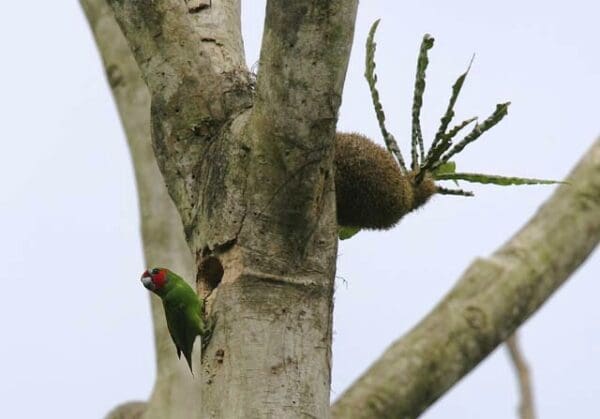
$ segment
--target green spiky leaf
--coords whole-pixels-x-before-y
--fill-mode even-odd
[[[345,240],[350,238],[357,234],[362,229],[359,227],[340,226],[338,232],[338,236],[340,240]]]
[[[465,120],[455,126],[442,136],[442,140],[434,147],[429,150],[427,158],[420,170],[419,177],[417,178],[421,179],[425,172],[436,165],[441,155],[449,149],[452,145],[452,140],[461,130],[472,122],[477,120],[477,117],[473,117]]]
[[[482,122],[475,125],[471,132],[465,136],[463,140],[453,146],[437,163],[432,166],[434,168],[446,162],[454,155],[459,153],[469,144],[478,139],[481,135],[501,121],[507,114],[510,102],[496,104],[496,108],[492,115]]]
[[[473,173],[455,173],[443,173],[436,176],[436,180],[463,180],[468,182],[486,184],[493,184],[502,186],[517,185],[550,184],[554,184],[565,183],[560,181],[552,180],[529,178],[511,177]]]
[[[474,59],[474,54],[465,72],[458,77],[452,88],[452,93],[445,113],[440,120],[440,125],[430,148],[426,161],[430,159],[433,152],[437,147],[439,143],[445,137],[449,140],[454,136],[452,135],[446,136],[446,131],[455,114],[454,109],[457,100],[465,80],[468,74]],[[467,124],[471,122],[471,120],[466,120],[469,122],[464,123],[463,127]],[[462,129],[461,126],[458,130]]]
[[[432,173],[435,179],[436,179],[440,178],[437,176],[447,174],[451,174],[456,172],[456,163],[452,161],[450,161],[441,165],[435,169]]]
[[[465,120],[455,126],[446,133],[444,137],[445,140],[449,140],[449,142],[464,128],[470,124],[478,119],[477,117],[473,117]]]
[[[417,151],[421,152],[420,153],[421,162],[425,159],[422,134],[420,122],[420,113],[423,102],[423,96],[426,84],[425,80],[427,67],[429,62],[428,55],[428,50],[432,48],[434,44],[434,38],[427,34],[425,34],[422,41],[418,57],[412,111],[412,137],[411,154],[412,160],[411,167],[414,172],[419,166],[419,161]]]
[[[438,179],[438,176],[441,175],[451,173],[455,173],[456,171],[456,163],[452,161],[443,164],[436,168],[432,173],[435,179]],[[454,180],[455,185],[459,187],[459,185],[458,181]]]
[[[380,19],[378,19],[373,24],[370,29],[366,44],[365,75],[370,91],[372,100],[379,125],[383,138],[387,148],[397,159],[403,172],[407,171],[401,151],[393,135],[387,129],[385,125],[385,114],[379,97],[379,93],[376,87],[377,77],[375,70],[376,65],[374,59],[376,48],[376,44],[374,38]]]

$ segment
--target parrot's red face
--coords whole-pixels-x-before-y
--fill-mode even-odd
[[[146,288],[151,291],[155,291],[159,290],[166,284],[167,280],[167,270],[163,268],[154,268],[145,271],[141,277],[141,281]]]

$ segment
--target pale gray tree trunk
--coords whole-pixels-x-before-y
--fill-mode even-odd
[[[168,189],[183,223],[187,243],[194,255],[200,292],[209,297],[209,312],[217,317],[217,327],[205,354],[198,383],[202,402],[195,417],[327,417],[329,411],[332,299],[337,244],[332,163],[335,127],[352,37],[357,2],[335,1],[324,4],[297,2],[292,6],[271,1],[268,11],[260,73],[255,91],[254,82],[245,65],[239,28],[239,2],[219,2],[191,13],[182,1],[110,2],[150,92],[153,148]],[[154,415],[151,399],[145,416]],[[93,24],[98,40],[101,31]],[[146,244],[154,238],[144,235]],[[178,417],[189,415],[181,409]]]
[[[298,2],[269,1],[257,86],[245,66],[240,32],[239,1],[207,2],[156,1],[152,2],[81,0],[100,49],[133,156],[140,201],[144,250],[147,264],[168,266],[199,286],[200,295],[209,296],[210,312],[217,316],[216,332],[203,359],[195,351],[196,379],[192,379],[183,362],[178,362],[165,326],[162,306],[152,301],[157,353],[157,380],[148,403],[128,403],[113,411],[112,418],[305,417],[328,418],[331,363],[331,314],[336,245],[332,165],[332,145],[356,10],[356,1]],[[440,305],[422,323],[398,342],[335,403],[334,417],[415,417],[500,343],[540,305],[584,259],[600,239],[600,147],[597,143],[571,177],[572,189],[561,188],[530,225],[492,259],[479,261]],[[549,234],[564,245],[538,247]],[[564,233],[565,219],[576,226]],[[118,29],[115,15],[125,35]]]

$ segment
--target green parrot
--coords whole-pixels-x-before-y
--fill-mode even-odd
[[[207,324],[204,318],[204,301],[198,298],[197,294],[187,282],[175,273],[165,268],[153,268],[144,272],[141,278],[144,287],[159,296],[162,300],[169,332],[176,347],[178,357],[180,358],[182,351],[193,375],[191,356],[195,340],[199,334],[202,339],[202,347],[206,346],[212,330],[212,326]]]

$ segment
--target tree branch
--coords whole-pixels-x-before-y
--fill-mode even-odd
[[[266,229],[272,229],[275,225],[283,234],[276,234],[268,247],[277,253],[307,253],[306,247],[318,226],[330,222],[335,229],[335,214],[322,215],[327,209],[325,197],[332,196],[334,140],[335,129],[352,41],[358,0],[337,0],[329,1],[303,0],[291,2],[280,0],[268,0],[267,5],[255,100],[250,120],[251,132],[256,158],[261,161],[272,161],[272,165],[261,164],[249,179],[249,185],[255,192],[247,215]],[[286,258],[273,258],[273,252],[261,250],[261,254],[273,261]],[[259,235],[249,240],[264,244]],[[304,266],[303,270],[312,270],[311,266]]]
[[[151,2],[108,0],[150,91],[152,138],[156,157],[170,194],[180,214],[189,244],[195,253],[204,248],[213,248],[235,239],[243,217],[243,174],[224,170],[228,165],[239,166],[241,157],[231,138],[226,138],[233,123],[233,118],[252,106],[252,84],[245,66],[240,27],[240,0],[212,2],[213,7],[189,10],[185,2],[176,0],[159,0]],[[208,195],[219,199],[205,200]],[[216,168],[215,161],[223,161]]]
[[[568,177],[569,185],[562,185],[527,224],[507,243],[488,258],[476,260],[466,271],[452,290],[413,330],[392,345],[341,397],[332,407],[333,418],[382,418],[385,417],[412,418],[420,414],[482,360],[546,301],[595,248],[600,238],[600,138],[595,143]]]
[[[505,344],[510,356],[517,378],[519,384],[520,402],[518,411],[520,419],[535,419],[535,412],[532,383],[530,376],[529,368],[520,348],[517,331],[506,340]]]
[[[257,84],[257,93],[253,119],[269,119],[270,125],[278,135],[272,140],[289,143],[293,147],[305,150],[322,148],[324,143],[332,143],[351,46],[358,2],[354,0],[336,0],[327,2],[311,0],[288,2],[284,0],[269,0],[267,5]],[[324,126],[328,127],[329,138],[321,138]]]
[[[150,95],[127,43],[106,0],[81,0],[81,4],[87,17],[95,38],[126,136],[135,172],[141,219],[141,227],[144,256],[147,266],[167,266],[188,279],[195,279],[195,262],[185,240],[179,215],[168,194],[152,149],[150,130]],[[144,419],[175,417],[201,418],[196,402],[199,383],[191,379],[186,364],[179,361],[174,355],[173,344],[166,325],[163,309],[159,300],[151,297],[151,303],[156,351],[157,373],[155,385],[144,413]],[[142,411],[141,403],[127,403],[111,412],[109,418],[131,418]],[[193,360],[198,366],[200,362],[199,356]]]

